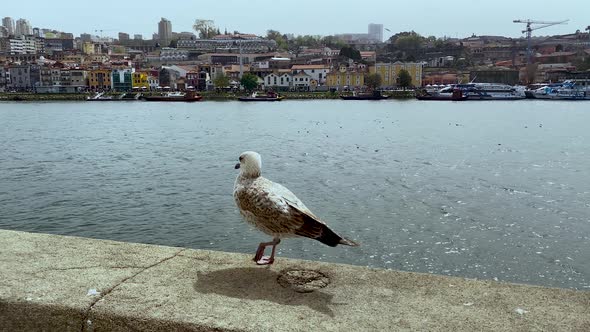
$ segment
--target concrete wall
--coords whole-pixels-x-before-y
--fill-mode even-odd
[[[411,273],[279,258],[272,267],[257,267],[248,255],[227,253],[9,231],[0,231],[0,330],[5,331],[313,331],[545,331],[590,331],[590,292],[557,289]]]

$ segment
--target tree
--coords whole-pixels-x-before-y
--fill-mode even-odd
[[[288,48],[288,44],[284,37],[279,31],[273,30],[267,30],[267,34],[266,38],[270,40],[274,40],[277,44],[277,47],[280,49],[287,50]]]
[[[338,38],[334,36],[324,36],[321,41],[324,46],[327,47],[331,48],[340,49],[345,46],[346,46],[346,43]]]
[[[403,69],[401,69],[398,75],[398,85],[403,88],[404,88],[404,90],[411,85],[412,81],[412,78],[410,74],[407,70]]]
[[[215,26],[213,20],[197,19],[196,19],[193,25],[193,29],[199,34],[199,38],[204,39],[209,39],[213,37],[217,32],[218,30]]]
[[[229,77],[224,74],[221,74],[216,77],[213,82],[215,87],[218,88],[224,88],[229,86],[230,84],[230,82]]]
[[[258,76],[255,75],[250,73],[245,73],[242,77],[240,81],[241,85],[243,86],[245,90],[250,91],[248,92],[255,90],[258,86]]]
[[[362,59],[359,51],[350,46],[345,46],[341,48],[339,55],[342,56],[352,59],[356,61],[361,61]]]
[[[374,90],[380,86],[381,86],[382,80],[381,76],[377,73],[370,73],[365,76],[364,81],[365,85],[371,90]]]

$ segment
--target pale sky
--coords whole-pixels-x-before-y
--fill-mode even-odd
[[[161,17],[169,19],[175,32],[192,31],[192,24],[196,18],[214,20],[216,26],[223,30],[264,35],[269,28],[283,33],[325,35],[341,33],[366,33],[368,23],[380,23],[392,32],[384,31],[384,40],[396,32],[413,30],[425,36],[467,37],[472,34],[483,35],[499,35],[519,37],[524,26],[512,23],[514,19],[529,19],[552,21],[570,20],[567,25],[554,26],[533,32],[535,36],[571,33],[579,29],[583,31],[590,23],[590,0],[549,1],[531,0],[500,0],[486,1],[464,0],[428,0],[399,2],[391,0],[358,1],[306,0],[289,1],[253,0],[198,1],[194,0],[147,0],[139,1],[103,0],[99,1],[33,0],[25,1],[3,0],[0,9],[0,17],[10,16],[15,20],[22,18],[28,19],[33,27],[50,28],[79,35],[84,32],[95,34],[95,30],[103,30],[103,35],[116,37],[118,32],[133,34],[142,34],[145,39],[150,39]]]

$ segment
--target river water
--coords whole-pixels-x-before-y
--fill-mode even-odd
[[[341,247],[331,248],[309,239],[287,239],[278,246],[280,256],[384,268],[589,290],[590,286],[590,134],[590,102],[517,101],[429,102],[413,101],[286,101],[276,103],[203,102],[191,103],[104,102],[0,103],[0,228],[254,254],[258,243],[270,239],[243,222],[231,197],[236,171],[233,167],[241,151],[255,150],[263,156],[263,175],[290,188],[313,211],[338,232],[361,243],[359,248]]]

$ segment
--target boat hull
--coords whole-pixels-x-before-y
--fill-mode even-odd
[[[369,95],[371,96],[340,96],[341,99],[346,100],[380,100],[387,99],[390,97],[388,96],[375,96]]]
[[[195,102],[200,101],[202,100],[202,96],[189,97],[176,97],[156,96],[148,96],[143,98],[144,101],[159,102]]]
[[[429,101],[427,100],[438,101],[463,101],[467,99],[469,97],[465,96],[456,97],[448,96],[440,96],[426,95],[424,96],[416,96],[416,99],[420,100],[424,100]]]
[[[250,102],[260,102],[258,101],[269,102],[280,101],[284,98],[282,97],[239,97],[238,99],[239,101]]]

